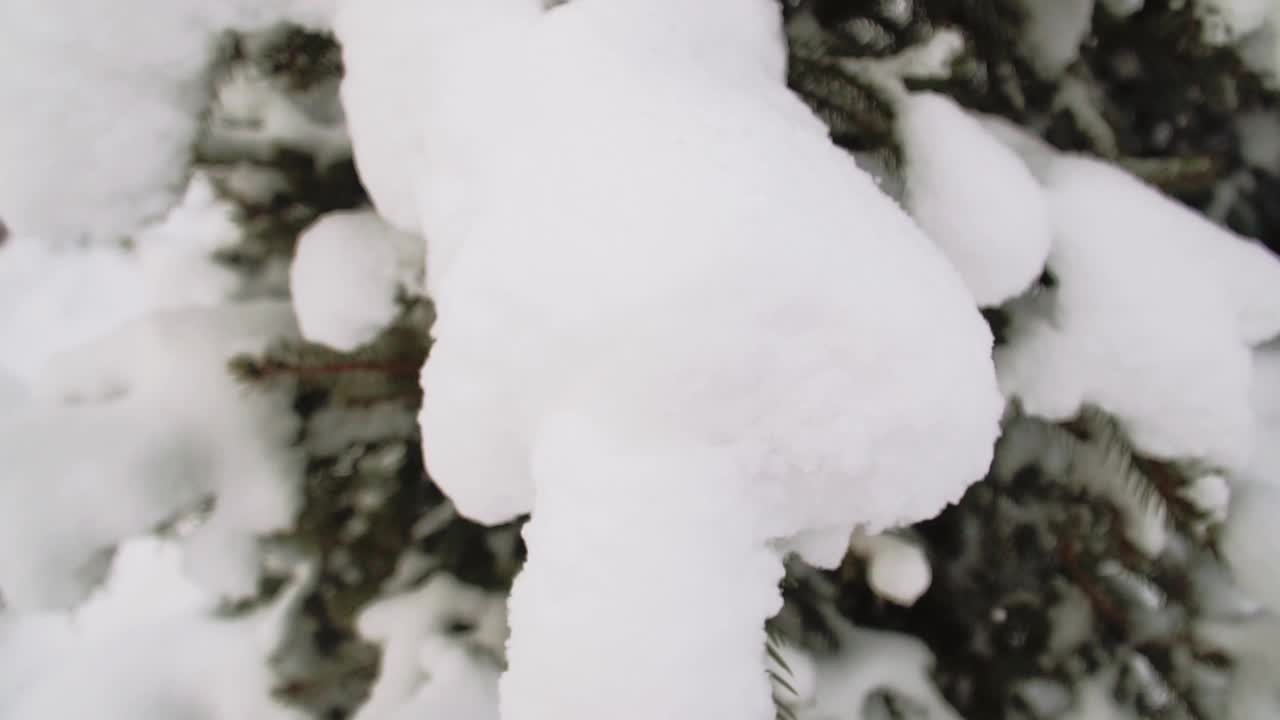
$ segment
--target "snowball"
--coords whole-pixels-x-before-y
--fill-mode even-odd
[[[1019,0],[1019,4],[1027,16],[1018,41],[1021,49],[1038,74],[1045,78],[1055,78],[1061,75],[1078,57],[1080,47],[1090,30],[1095,0]]]
[[[266,344],[293,331],[288,306],[264,303],[158,314],[54,360],[34,387],[32,400],[16,414],[0,417],[0,493],[9,500],[0,507],[0,587],[8,604],[19,609],[74,606],[102,578],[114,546],[215,498],[212,514],[191,538],[192,572],[216,591],[243,597],[257,588],[255,537],[290,526],[295,509],[296,460],[289,448],[297,428],[286,396],[267,392],[247,393],[230,377],[225,364],[235,353],[263,351]]]
[[[868,536],[855,536],[850,542],[850,550],[863,558],[867,562],[868,583],[877,596],[900,606],[910,607],[927,592],[932,580],[931,568],[927,555],[918,543],[890,533]]]
[[[1018,156],[993,137],[949,97],[933,93],[909,94],[898,107],[898,132],[905,156],[906,207],[921,228],[939,245],[965,281],[979,306],[996,306],[1028,289],[1043,270],[1052,237],[1048,209],[1040,185]]]
[[[1057,281],[1048,315],[1032,307],[1039,299],[1015,308],[1011,342],[995,351],[1002,387],[1031,414],[1058,421],[1076,416],[1085,405],[1095,405],[1119,419],[1135,444],[1147,454],[1167,458],[1196,458],[1227,467],[1240,467],[1248,458],[1252,429],[1249,390],[1251,375],[1250,347],[1280,332],[1280,265],[1266,250],[1215,225],[1121,171],[1096,160],[1065,156],[1052,159],[1042,171],[1056,236],[1048,265]]]
[[[350,351],[372,340],[394,321],[400,310],[397,296],[406,265],[417,266],[421,262],[402,262],[403,248],[421,248],[422,240],[395,230],[371,211],[330,212],[306,230],[299,239],[290,274],[290,288],[302,333],[307,339],[344,351]]]

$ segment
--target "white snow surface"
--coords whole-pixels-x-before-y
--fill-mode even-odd
[[[1033,297],[1016,308],[1012,341],[995,352],[1003,389],[1031,414],[1053,420],[1072,418],[1088,403],[1118,417],[1137,446],[1155,457],[1197,459],[1222,467],[1239,469],[1248,461],[1254,422],[1250,405],[1251,349],[1280,332],[1280,264],[1264,248],[1217,226],[1118,169],[1096,160],[1070,156],[1043,157],[1031,150],[1049,201],[1056,236],[1048,264],[1058,283],[1050,301]]]
[[[133,254],[113,247],[61,247],[23,237],[13,237],[0,248],[0,371],[24,382],[34,380],[49,356],[72,348],[84,342],[97,339],[114,328],[139,317],[146,311],[148,293]]]
[[[842,547],[853,525],[873,531],[934,515],[987,470],[1002,407],[991,360],[991,336],[963,282],[928,238],[828,139],[826,129],[787,88],[779,8],[771,1],[582,0],[545,11],[533,0],[406,2],[347,2],[336,25],[351,69],[343,88],[357,162],[379,209],[397,226],[423,230],[428,240],[429,289],[437,306],[436,343],[423,374],[424,410],[420,418],[428,467],[462,514],[491,524],[533,510],[525,535],[531,556],[512,593],[510,667],[501,684],[503,719],[773,717],[763,666],[763,620],[778,608],[782,562],[768,542],[819,529]],[[670,637],[698,637],[694,650],[672,657]],[[601,664],[618,645],[632,648],[625,658]],[[470,41],[474,27],[488,28],[483,46]],[[624,628],[624,637],[603,636],[597,627]],[[606,570],[621,564],[634,569],[624,577]],[[418,96],[402,90],[410,73]]]
[[[1026,18],[1020,41],[1020,48],[1038,74],[1047,79],[1057,78],[1077,59],[1080,47],[1089,32],[1095,3],[1094,0],[1018,0]]]
[[[410,720],[418,718],[447,718],[451,720],[498,720],[498,662],[507,633],[505,598],[461,584],[448,575],[436,574],[417,590],[379,600],[361,613],[358,629],[365,638],[382,646],[380,673],[370,695],[354,720]],[[469,639],[450,634],[449,625],[460,622],[472,625]]]
[[[419,237],[397,231],[372,211],[331,212],[319,219],[301,235],[291,269],[290,288],[299,325],[304,337],[342,351],[354,350],[372,340],[393,322],[400,310],[398,295],[402,287],[412,292],[414,272],[420,272],[422,241]]]
[[[1254,600],[1261,603],[1273,613],[1280,615],[1280,575],[1276,571],[1276,558],[1280,551],[1280,529],[1275,520],[1280,510],[1280,343],[1272,343],[1254,353],[1255,380],[1252,397],[1256,421],[1254,450],[1248,468],[1233,476],[1229,508],[1221,537],[1221,548],[1239,586]]]
[[[208,100],[207,73],[217,32],[231,28],[256,28],[292,18],[318,27],[326,25],[334,0],[236,0],[227,3],[204,0],[140,0],[125,10],[110,0],[11,0],[0,6],[0,107],[5,107],[5,122],[0,128],[0,215],[14,233],[57,241],[76,240],[115,241],[129,236],[145,223],[160,217],[177,198],[189,165],[190,149],[197,135],[200,112]]]
[[[900,606],[909,607],[927,592],[932,580],[932,569],[922,544],[906,537],[892,533],[882,533],[877,535],[855,535],[850,542],[850,550],[864,559],[867,565],[867,581],[872,590],[881,598]]]
[[[1274,0],[1195,0],[1197,13],[1201,19],[1202,33],[1205,41],[1214,44],[1224,44],[1238,40],[1260,29],[1267,20],[1274,7]]]
[[[15,412],[0,416],[0,488],[7,502],[0,506],[0,587],[10,608],[31,609],[75,606],[104,575],[114,545],[195,509],[207,499],[217,499],[212,514],[188,540],[188,560],[195,575],[217,592],[241,597],[257,586],[256,535],[288,526],[295,507],[296,462],[288,448],[296,429],[286,396],[245,393],[225,369],[228,358],[241,352],[262,351],[267,342],[295,331],[288,305],[262,303],[158,313],[52,360],[32,385],[32,398]]]
[[[898,135],[905,154],[905,204],[913,219],[941,248],[964,279],[979,306],[997,306],[1029,288],[1043,270],[1049,252],[1052,231],[1046,199],[1040,185],[1019,157],[993,136],[950,97],[934,93],[916,93],[905,96],[898,106]]]
[[[268,665],[269,656],[280,636],[288,595],[274,607],[233,621],[213,617],[214,598],[188,580],[182,571],[182,550],[174,543],[145,539],[126,543],[112,565],[111,580],[73,615],[53,614],[26,616],[0,615],[0,716],[10,720],[48,720],[52,718],[128,718],[132,720],[173,720],[177,718],[203,718],[209,720],[299,720],[302,716],[277,704],[270,696],[276,682]]]
[[[801,704],[797,713],[798,720],[845,720],[851,717],[862,717],[869,698],[877,691],[892,690],[921,705],[927,717],[936,720],[961,720],[938,691],[930,675],[934,659],[927,647],[918,639],[907,635],[854,627],[841,620],[836,627],[842,649],[835,657],[820,659],[817,665],[816,691],[811,702]]]
[[[244,280],[233,267],[215,261],[215,253],[234,247],[242,238],[242,230],[236,222],[235,209],[228,201],[218,197],[210,180],[203,172],[197,172],[192,177],[183,196],[161,221],[143,228],[138,234],[135,243],[137,261],[142,273],[150,308],[178,308],[191,305],[210,306],[222,303],[236,294]]]
[[[1276,558],[1280,550],[1280,529],[1275,520],[1280,511],[1280,485],[1240,479],[1234,486],[1231,505],[1221,538],[1221,549],[1239,586],[1253,599],[1270,609],[1273,613],[1280,614],[1280,575],[1276,571]]]

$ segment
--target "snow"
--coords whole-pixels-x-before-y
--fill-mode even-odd
[[[932,580],[932,572],[928,558],[919,542],[889,532],[871,536],[855,535],[850,541],[850,550],[867,562],[868,583],[877,596],[900,606],[909,607],[927,592]]]
[[[1106,670],[1084,679],[1077,690],[1073,705],[1069,712],[1061,716],[1063,720],[1133,720],[1134,716],[1119,705],[1113,695],[1112,689],[1115,683],[1116,670]]]
[[[237,353],[263,350],[266,344],[293,331],[288,306],[262,303],[157,313],[50,361],[32,385],[32,401],[0,420],[0,464],[7,469],[0,482],[6,502],[0,508],[0,579],[7,604],[19,610],[75,606],[104,575],[113,546],[216,498],[211,516],[188,540],[188,557],[193,573],[215,591],[242,597],[257,587],[256,536],[289,526],[294,509],[295,460],[289,449],[296,427],[286,396],[263,392],[252,396],[242,391],[226,370],[226,361]]]
[[[240,242],[243,233],[236,221],[234,206],[217,195],[207,175],[198,171],[192,177],[183,196],[161,221],[140,231],[134,244],[150,307],[177,308],[190,305],[209,306],[223,303],[238,291],[243,280],[234,268],[216,261],[215,254],[235,247]]]
[[[1018,156],[993,137],[952,99],[933,93],[909,94],[898,106],[898,135],[905,157],[906,206],[915,221],[942,249],[964,279],[979,306],[996,306],[1028,289],[1043,270],[1052,238],[1047,203],[1038,182]],[[981,168],[979,182],[975,176],[975,168]]]
[[[1280,580],[1275,569],[1275,559],[1280,551],[1280,531],[1275,520],[1280,509],[1280,485],[1237,480],[1229,512],[1220,540],[1221,550],[1228,563],[1239,586],[1251,597],[1280,615]]]
[[[1047,79],[1057,78],[1076,60],[1082,43],[1089,32],[1094,8],[1094,0],[1019,0],[1018,4],[1027,15],[1019,42],[1022,51],[1039,75]]]
[[[140,317],[147,309],[147,293],[133,256],[126,251],[109,247],[76,248],[55,246],[23,237],[15,237],[0,246],[0,351],[0,372],[22,381],[33,380],[48,357],[99,337],[122,324]]]
[[[1240,114],[1236,121],[1237,133],[1240,140],[1240,153],[1251,166],[1263,169],[1272,174],[1280,174],[1280,118],[1274,113],[1257,111]]]
[[[1268,17],[1262,26],[1246,37],[1237,46],[1238,52],[1247,65],[1265,79],[1268,79],[1273,87],[1280,82],[1280,5],[1272,4]]]
[[[1201,20],[1201,27],[1204,40],[1209,43],[1218,45],[1230,43],[1255,32],[1263,26],[1274,3],[1270,0],[1195,0],[1197,13]]]
[[[416,422],[411,412],[406,411],[404,405],[391,402],[384,402],[365,407],[345,407],[337,405],[326,405],[307,417],[306,438],[306,450],[311,457],[336,457],[354,444],[383,442],[391,438],[410,439],[416,432]]]
[[[111,0],[63,0],[53,5],[40,0],[13,0],[0,7],[0,106],[7,110],[0,138],[0,216],[16,235],[59,241],[87,239],[100,242],[127,239],[145,223],[160,218],[179,195],[207,95],[207,76],[218,32],[226,29],[259,27],[292,18],[323,27],[333,0],[302,0],[210,2],[203,0],[147,0],[123,12]]]
[[[280,625],[293,598],[288,593],[271,608],[236,619],[218,619],[212,614],[214,599],[183,576],[181,550],[173,543],[144,539],[126,544],[115,560],[110,582],[73,616],[49,615],[26,617],[0,616],[0,716],[13,720],[92,717],[161,720],[198,717],[210,720],[300,720],[301,716],[270,699],[275,681],[267,661],[282,631]]]
[[[834,657],[820,659],[817,665],[816,691],[812,703],[798,708],[797,720],[843,720],[850,717],[860,717],[872,694],[884,690],[891,690],[921,704],[926,716],[935,720],[960,720],[959,716],[940,695],[929,674],[934,659],[927,647],[916,638],[910,636],[854,627],[840,620],[836,628],[842,650]]]
[[[1275,559],[1280,550],[1280,532],[1275,521],[1276,513],[1280,511],[1280,379],[1280,344],[1272,343],[1254,353],[1255,380],[1252,396],[1252,410],[1256,419],[1254,450],[1248,467],[1232,477],[1229,507],[1220,540],[1221,550],[1240,588],[1275,614],[1280,614],[1280,578],[1275,571]]]
[[[340,115],[327,103],[313,108],[283,86],[279,79],[270,77],[251,65],[239,65],[218,85],[213,102],[215,111],[210,120],[210,130],[201,140],[202,157],[243,162],[247,158],[269,165],[283,147],[311,156],[320,169],[351,157],[350,142]]]
[[[353,350],[369,342],[393,322],[400,311],[398,296],[402,287],[411,286],[414,270],[421,267],[422,239],[395,230],[372,211],[329,212],[301,234],[290,274],[290,289],[302,334],[307,339],[343,351]]]
[[[381,671],[368,699],[354,720],[405,720],[436,717],[463,720],[498,720],[498,664],[507,630],[504,598],[469,587],[444,574],[435,574],[419,589],[377,601],[360,614],[359,629],[364,638],[382,645]],[[450,624],[465,623],[472,626],[470,643],[450,630]]]
[[[1018,398],[1028,413],[1056,421],[1074,417],[1088,404],[1115,415],[1139,449],[1155,457],[1201,460],[1220,467],[1239,468],[1249,459],[1253,421],[1249,395],[1252,372],[1250,349],[1280,331],[1280,265],[1264,248],[1224,230],[1116,168],[1082,157],[1060,156],[1041,163],[1040,176],[1046,190],[1056,237],[1048,264],[1057,281],[1048,312],[1031,308],[1044,299],[1035,298],[1014,307],[1012,341],[995,352],[1002,387],[1009,396]]]
[[[778,608],[782,565],[772,542],[811,532],[842,549],[854,525],[872,532],[933,515],[986,471],[1004,402],[995,386],[990,334],[963,282],[928,238],[827,137],[827,130],[785,86],[785,53],[778,9],[772,2],[578,1],[543,12],[527,0],[414,3],[345,3],[336,24],[349,70],[342,90],[359,170],[387,221],[427,236],[436,343],[424,371],[423,452],[432,475],[464,516],[494,524],[533,510],[524,532],[530,558],[512,593],[510,668],[500,684],[504,718],[772,717],[773,708],[763,670],[763,620]],[[671,638],[698,637],[692,651],[672,656]],[[626,657],[602,665],[618,646],[631,648]],[[482,48],[470,40],[476,27],[486,28]],[[410,76],[419,93],[402,91]]]
[[[1145,0],[1102,0],[1102,4],[1111,15],[1117,18],[1126,18],[1142,10],[1145,4]]]
[[[1046,476],[1111,502],[1119,512],[1128,540],[1148,557],[1156,557],[1166,548],[1169,532],[1167,512],[1162,505],[1145,502],[1141,496],[1129,490],[1145,481],[1134,477],[1133,457],[1124,450],[1125,439],[1115,437],[1116,430],[1095,409],[1082,412],[1080,419],[1089,434],[1088,440],[1082,440],[1053,424],[1034,417],[1017,417],[1007,424],[998,446],[997,457],[992,469],[992,475],[1006,481],[1013,480],[1022,469],[1033,466]],[[1115,478],[1125,478],[1125,482],[1117,482]]]

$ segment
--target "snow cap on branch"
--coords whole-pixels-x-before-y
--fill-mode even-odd
[[[915,221],[942,249],[964,279],[980,307],[996,306],[1027,290],[1043,271],[1049,250],[1052,232],[1044,192],[1020,158],[996,139],[952,99],[935,93],[917,93],[904,96],[898,104],[898,132],[905,156],[905,204]]]
[[[1201,460],[1216,466],[1239,469],[1249,458],[1253,421],[1250,406],[1251,348],[1280,333],[1280,263],[1259,245],[1219,227],[1119,169],[1097,160],[1051,153],[1038,144],[1023,141],[1005,124],[1001,136],[1025,157],[1044,185],[1054,230],[1054,242],[1048,264],[1055,287],[1044,297],[1030,297],[1013,304],[1014,324],[1009,344],[997,350],[996,359],[1005,393],[1020,400],[1028,413],[1055,421],[1074,417],[1088,404],[1116,416],[1139,450],[1159,458]]]

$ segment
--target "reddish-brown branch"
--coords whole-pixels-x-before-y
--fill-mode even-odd
[[[418,374],[421,368],[421,363],[399,362],[354,361],[328,364],[300,365],[268,360],[263,362],[254,364],[253,369],[255,375],[264,378],[275,375],[318,376],[365,372],[370,372],[401,376],[410,376]]]

